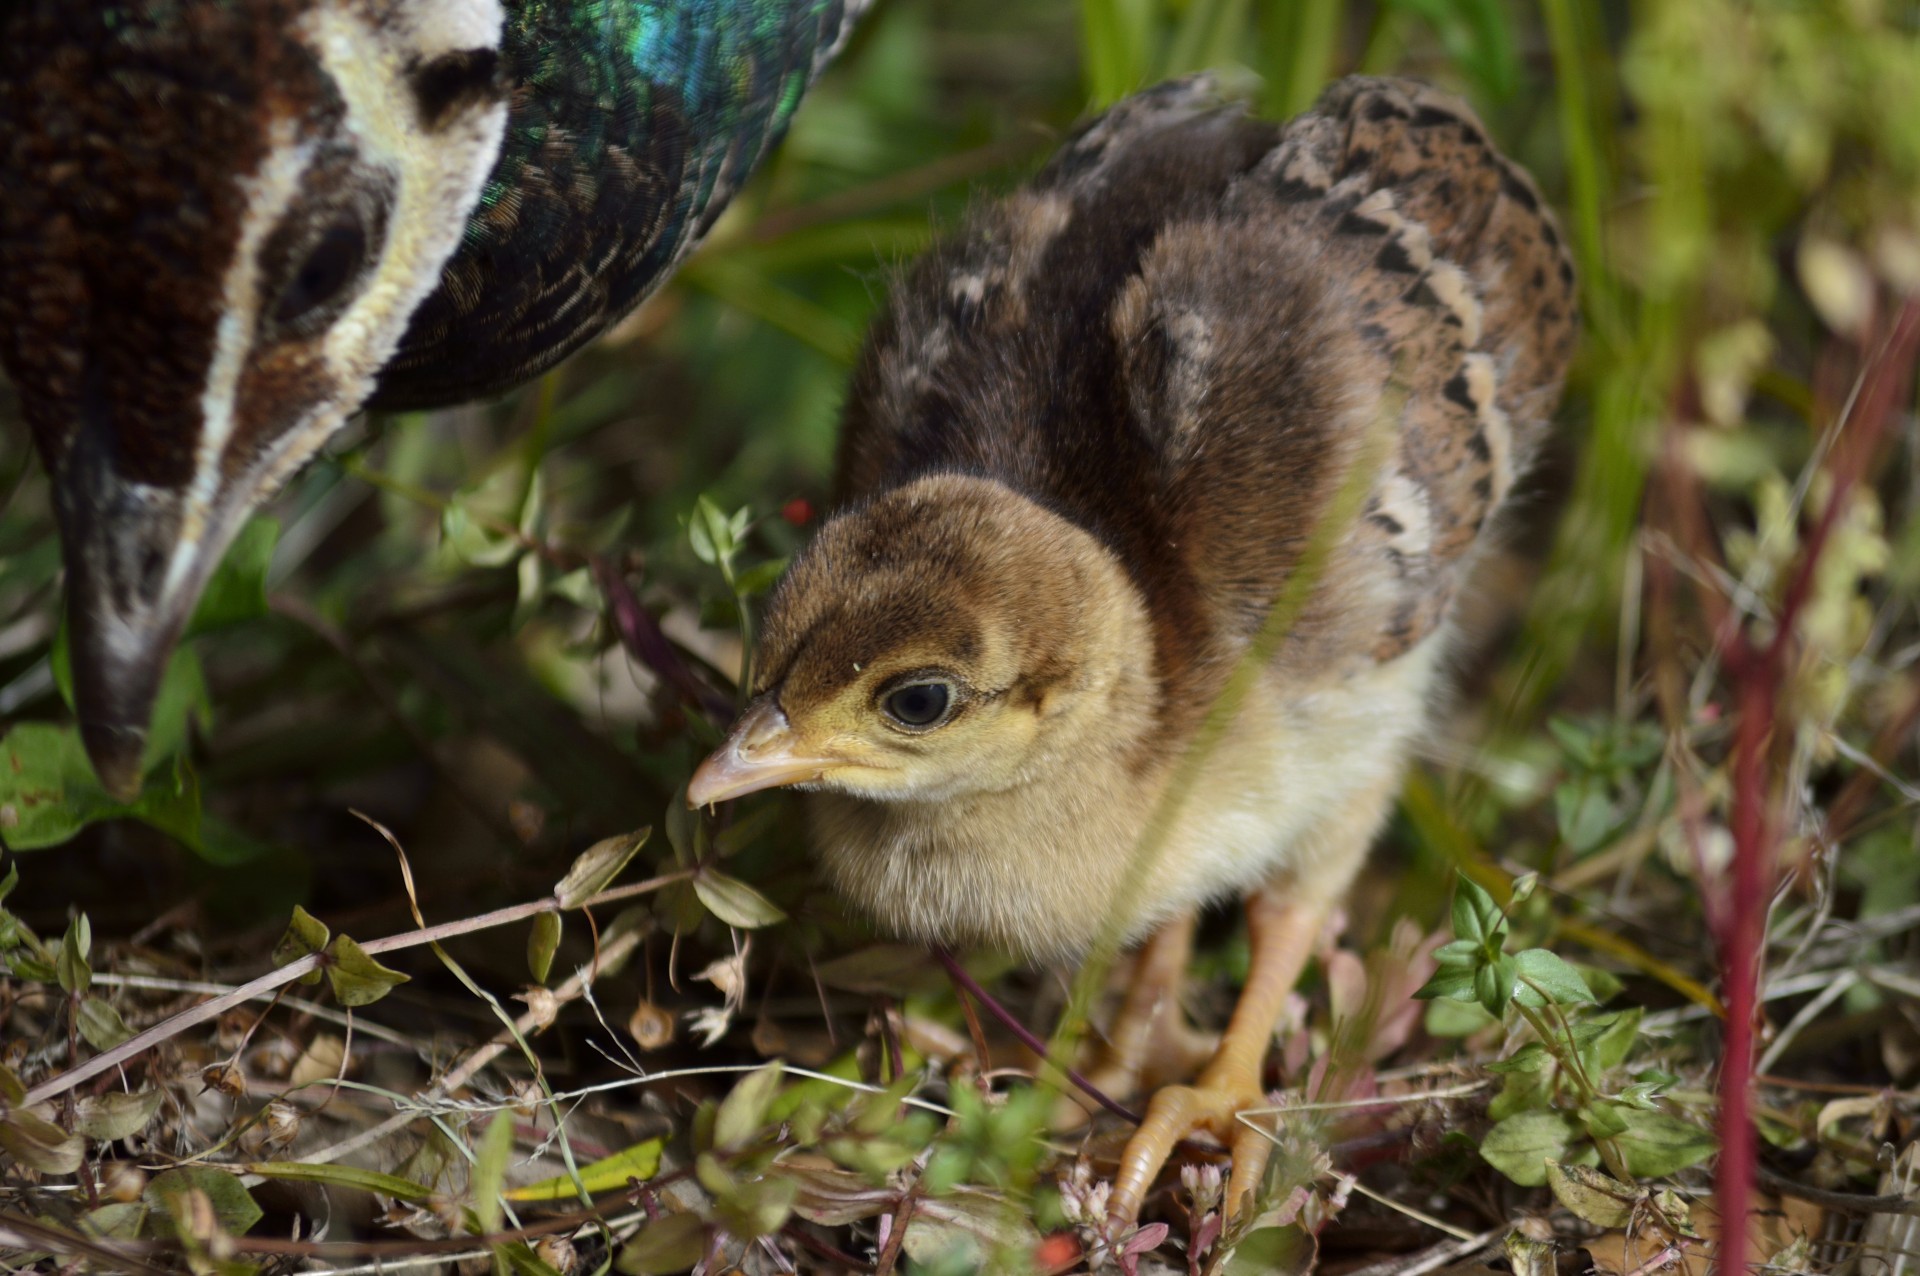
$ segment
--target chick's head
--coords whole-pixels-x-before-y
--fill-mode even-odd
[[[755,697],[720,748],[702,764],[689,787],[688,802],[703,805],[784,784],[880,801],[934,801],[1009,788],[1044,777],[1050,760],[1112,726],[1112,717],[1147,678],[1152,656],[1139,596],[1110,553],[1086,532],[998,482],[941,474],[893,489],[830,520],[775,591],[766,614]]]

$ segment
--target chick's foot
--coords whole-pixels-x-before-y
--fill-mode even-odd
[[[1126,996],[1104,1036],[1084,1050],[1080,1069],[1096,1090],[1119,1102],[1127,1102],[1140,1093],[1193,1074],[1211,1058],[1218,1046],[1218,1037],[1190,1026],[1182,1008],[1186,971],[1191,957],[1196,917],[1190,913],[1167,924],[1149,938],[1136,955],[1126,978]],[[1073,1088],[1063,1091],[1050,1123],[1057,1132],[1071,1131],[1084,1125],[1098,1107],[1093,1099]]]
[[[1144,1121],[1124,1149],[1110,1202],[1110,1218],[1117,1224],[1131,1224],[1175,1144],[1192,1133],[1207,1133],[1229,1147],[1233,1162],[1226,1198],[1230,1216],[1261,1183],[1271,1145],[1268,1135],[1237,1120],[1242,1111],[1267,1105],[1261,1079],[1267,1047],[1285,1000],[1305,966],[1321,926],[1325,910],[1284,901],[1272,887],[1250,897],[1247,906],[1252,959],[1248,980],[1227,1030],[1210,1064],[1192,1086],[1168,1086],[1155,1093]]]

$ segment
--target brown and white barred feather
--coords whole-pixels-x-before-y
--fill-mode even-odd
[[[1529,175],[1493,148],[1470,108],[1457,98],[1409,81],[1354,77],[1331,86],[1313,112],[1295,121],[1256,175],[1277,198],[1309,204],[1334,257],[1349,267],[1361,334],[1374,353],[1373,371],[1405,391],[1397,449],[1366,510],[1363,538],[1377,542],[1409,586],[1373,652],[1379,660],[1399,654],[1438,626],[1458,582],[1456,567],[1532,460],[1560,388],[1576,335],[1575,277],[1570,256]]]
[[[1442,626],[1478,537],[1534,454],[1576,338],[1573,271],[1555,225],[1527,174],[1496,152],[1466,104],[1417,82],[1354,77],[1331,85],[1313,110],[1282,126],[1249,119],[1199,79],[1171,82],[1126,100],[1085,127],[1027,187],[975,214],[965,232],[930,253],[895,292],[856,373],[840,454],[842,498],[858,499],[932,471],[994,476],[1092,531],[1127,565],[1152,614],[1165,705],[1199,707],[1275,598],[1380,413],[1397,408],[1397,430],[1362,517],[1276,662],[1310,681],[1399,657]]]

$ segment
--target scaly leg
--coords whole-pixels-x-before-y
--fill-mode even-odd
[[[1096,1089],[1120,1102],[1166,1080],[1188,1076],[1208,1058],[1214,1046],[1213,1038],[1190,1027],[1180,1007],[1181,993],[1191,956],[1196,916],[1191,912],[1158,929],[1135,955],[1124,1002],[1084,1071]],[[1094,1107],[1091,1099],[1070,1088],[1064,1092],[1051,1123],[1056,1130],[1070,1130],[1084,1124]]]
[[[1236,1113],[1265,1103],[1260,1076],[1269,1043],[1286,998],[1305,967],[1326,914],[1324,905],[1288,902],[1286,886],[1268,886],[1253,894],[1246,903],[1252,957],[1247,982],[1216,1055],[1192,1086],[1169,1086],[1155,1093],[1145,1120],[1126,1146],[1114,1183],[1109,1214],[1118,1223],[1131,1224],[1173,1146],[1191,1132],[1205,1130],[1229,1146],[1233,1166],[1226,1196],[1228,1214],[1237,1210],[1244,1195],[1258,1188],[1271,1149],[1266,1134],[1238,1123]]]

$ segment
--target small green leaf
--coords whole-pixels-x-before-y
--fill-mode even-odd
[[[1621,1151],[1627,1171],[1642,1177],[1663,1177],[1698,1163],[1714,1153],[1717,1145],[1714,1135],[1692,1122],[1663,1113],[1627,1108],[1617,1110],[1624,1119],[1624,1128],[1615,1138],[1615,1144]]]
[[[56,974],[52,965],[35,957],[26,950],[17,950],[7,954],[7,965],[10,972],[19,978],[37,983],[51,984],[56,982]]]
[[[329,927],[296,904],[286,929],[272,951],[271,959],[275,967],[284,967],[298,960],[325,951],[330,939]],[[301,976],[301,983],[317,984],[322,976],[318,969]]]
[[[70,711],[76,706],[71,664],[71,637],[66,610],[62,607],[59,621],[49,653],[50,672],[60,697]]]
[[[685,1213],[667,1215],[649,1222],[623,1249],[615,1263],[615,1269],[630,1276],[663,1276],[686,1271],[700,1261],[706,1250],[706,1225],[696,1214]]]
[[[897,1125],[901,1118],[901,1107],[905,1100],[918,1087],[919,1082],[911,1076],[903,1075],[881,1092],[869,1092],[858,1099],[859,1113],[855,1120],[855,1131],[867,1135],[881,1135]],[[957,1099],[963,1107],[967,1099]]]
[[[563,909],[575,909],[606,889],[650,838],[651,827],[607,838],[595,844],[575,859],[568,872],[555,889],[556,898]]]
[[[696,859],[694,846],[697,834],[698,814],[686,804],[686,785],[682,784],[670,801],[664,820],[665,831],[677,866],[684,869],[692,866]]]
[[[72,995],[84,995],[91,987],[91,971],[87,959],[90,951],[91,931],[86,914],[81,913],[72,920],[65,933],[55,961],[56,976],[61,989]]]
[[[598,612],[603,608],[604,602],[588,568],[583,567],[561,575],[548,581],[545,587],[548,593],[562,598],[587,611]]]
[[[155,1176],[143,1191],[142,1198],[152,1209],[164,1214],[172,1213],[167,1202],[172,1198],[197,1190],[204,1194],[211,1204],[216,1221],[223,1231],[232,1235],[244,1235],[262,1216],[262,1212],[238,1177],[225,1170],[198,1165],[167,1170]]]
[[[491,1120],[477,1148],[471,1178],[472,1207],[482,1235],[499,1230],[504,1210],[502,1192],[514,1142],[514,1117],[511,1109],[501,1109]]]
[[[750,597],[760,595],[773,587],[784,573],[789,563],[788,558],[777,558],[762,562],[738,574],[734,582],[734,587],[739,594]]]
[[[77,729],[41,723],[24,723],[13,727],[0,741],[0,831],[13,851],[41,849],[68,841],[89,823],[125,813],[125,809],[98,786]]]
[[[683,880],[669,883],[656,897],[653,905],[655,914],[669,930],[676,934],[682,934],[696,929],[708,915],[690,881]]]
[[[729,1232],[744,1239],[771,1235],[779,1230],[791,1215],[799,1193],[800,1183],[788,1177],[769,1175],[743,1184],[716,1201],[716,1209]]]
[[[76,1133],[95,1141],[109,1142],[130,1136],[145,1128],[158,1112],[164,1097],[159,1089],[150,1089],[137,1092],[112,1091],[79,1099],[75,1104],[74,1129]]]
[[[265,516],[253,518],[241,529],[205,588],[185,632],[191,636],[268,614],[266,586],[268,572],[280,529],[278,520]]]
[[[1519,1185],[1532,1187],[1545,1185],[1547,1163],[1565,1160],[1567,1151],[1580,1136],[1579,1128],[1571,1118],[1554,1111],[1527,1111],[1508,1117],[1494,1126],[1480,1144],[1480,1155],[1491,1165]]]
[[[1430,1035],[1441,1038],[1457,1038],[1469,1036],[1500,1022],[1489,1015],[1472,999],[1470,991],[1466,999],[1437,999],[1428,1005],[1423,1022],[1424,1028]]]
[[[1627,1121],[1623,1113],[1626,1109],[1615,1103],[1605,1100],[1596,1100],[1581,1109],[1580,1117],[1587,1132],[1596,1140],[1610,1139],[1627,1129]]]
[[[526,552],[520,538],[503,530],[514,523],[521,508],[521,498],[527,491],[525,470],[517,466],[504,466],[495,470],[478,484],[456,491],[441,514],[441,527],[444,546],[459,560],[477,567],[500,567]]]
[[[781,1082],[781,1064],[776,1060],[749,1074],[736,1085],[721,1105],[716,1116],[713,1137],[715,1147],[730,1148],[744,1146],[766,1123],[768,1109],[779,1090]]]
[[[1517,978],[1517,965],[1512,957],[1503,953],[1497,958],[1482,965],[1475,971],[1474,982],[1475,998],[1491,1015],[1501,1015],[1512,996]]]
[[[1519,952],[1513,958],[1519,980],[1513,996],[1524,1006],[1538,1008],[1547,1004],[1570,1005],[1592,1004],[1595,999],[1577,970],[1551,951],[1540,947]]]
[[[710,1151],[699,1153],[695,1162],[695,1178],[711,1196],[721,1197],[737,1189],[739,1181],[726,1167],[724,1163]],[[702,1109],[710,1107],[710,1102],[702,1104]],[[711,1106],[717,1110],[717,1104]]]
[[[1413,994],[1416,999],[1435,1000],[1440,999],[1470,1002],[1476,1001],[1475,968],[1444,968],[1437,969],[1432,977]]]
[[[142,773],[151,773],[163,762],[181,753],[194,727],[204,728],[211,719],[211,700],[202,665],[193,647],[180,647],[170,660],[157,694],[148,736],[142,755]],[[154,785],[150,784],[139,805],[151,803]],[[197,847],[197,838],[181,837],[191,846]],[[165,829],[167,824],[148,820]]]
[[[309,1183],[368,1192],[408,1202],[428,1200],[433,1194],[432,1189],[420,1183],[393,1175],[351,1166],[321,1163],[283,1162],[254,1162],[244,1166],[248,1172],[267,1178],[283,1181]]]
[[[1581,776],[1557,786],[1554,795],[1557,824],[1562,837],[1576,853],[1594,850],[1605,841],[1615,822],[1614,808],[1605,781],[1596,776]]]
[[[97,1050],[109,1050],[131,1038],[132,1033],[114,1007],[99,997],[89,995],[80,1004],[77,1010],[76,1026],[82,1038]]]
[[[692,885],[700,900],[716,917],[730,925],[745,929],[755,929],[785,920],[784,912],[758,892],[743,882],[711,870],[704,870],[693,878]]]
[[[664,1145],[663,1139],[654,1138],[579,1168],[580,1181],[590,1196],[626,1190],[633,1181],[648,1181],[658,1172]],[[574,1199],[577,1193],[572,1176],[562,1175],[516,1188],[506,1194],[508,1199],[517,1202],[542,1202]]]
[[[4,878],[0,878],[0,903],[4,901],[18,885],[20,875],[17,862],[9,865],[8,870]]]
[[[1472,941],[1490,953],[1504,941],[1505,921],[1500,909],[1487,891],[1469,878],[1462,875],[1457,877],[1452,910],[1453,929],[1457,938]]]
[[[137,1201],[109,1203],[87,1211],[83,1218],[83,1230],[90,1236],[100,1239],[131,1241],[139,1238],[150,1211],[144,1203]]]
[[[1561,745],[1570,761],[1579,769],[1592,770],[1600,766],[1602,749],[1595,731],[1587,725],[1569,718],[1556,716],[1547,721],[1549,731]]]
[[[530,615],[540,600],[542,593],[542,561],[537,554],[529,553],[521,556],[516,565],[516,600],[515,615],[517,623]]]
[[[184,757],[174,757],[174,766],[155,769],[157,763],[176,754],[185,738],[187,719],[203,714],[205,686],[189,648],[175,652],[175,662],[193,666],[178,678],[171,668],[163,683],[146,752],[147,785],[132,804],[121,803],[101,789],[76,728],[29,722],[14,727],[0,738],[0,833],[14,851],[41,849],[68,841],[89,824],[109,819],[136,818],[166,833],[199,854],[207,855],[197,782]]]
[[[354,1008],[374,1003],[384,997],[397,985],[408,981],[409,976],[380,965],[355,941],[343,934],[335,937],[327,950],[331,960],[326,968],[327,977],[336,998],[342,1006]]]
[[[690,543],[697,558],[702,562],[727,569],[738,547],[734,521],[729,519],[711,499],[704,494],[697,497],[688,525]]]
[[[1483,945],[1476,940],[1461,938],[1443,945],[1435,954],[1436,969],[1433,977],[1414,994],[1416,998],[1433,1000],[1442,998],[1465,1001],[1475,1001],[1475,976],[1487,960]]]
[[[1539,1073],[1554,1063],[1553,1055],[1539,1042],[1529,1042],[1518,1050],[1509,1058],[1484,1064],[1486,1071],[1499,1075]]]
[[[1615,1097],[1616,1101],[1624,1105],[1646,1111],[1659,1111],[1658,1100],[1666,1087],[1652,1083],[1633,1083],[1622,1089]]]
[[[1599,1004],[1605,1004],[1622,991],[1624,986],[1620,978],[1600,967],[1584,964],[1579,964],[1575,967]]]
[[[1630,1055],[1639,1037],[1639,1027],[1645,1011],[1641,1008],[1635,1007],[1609,1016],[1597,1016],[1588,1023],[1602,1025],[1602,1030],[1591,1041],[1581,1043],[1582,1057],[1593,1071],[1604,1073],[1622,1065]]]
[[[1552,1055],[1536,1043],[1532,1043],[1502,1065],[1489,1065],[1489,1070],[1502,1069],[1515,1064],[1523,1065],[1505,1073],[1505,1081],[1499,1094],[1489,1103],[1488,1115],[1497,1122],[1522,1112],[1550,1107],[1559,1072],[1559,1065]]]
[[[690,522],[688,528],[689,541],[696,558],[705,563],[712,564],[717,563],[717,553],[709,533],[698,519]]]
[[[71,1174],[79,1168],[84,1156],[84,1144],[81,1138],[69,1134],[31,1110],[15,1108],[0,1118],[0,1149],[22,1164],[43,1174]]]
[[[530,973],[535,983],[545,985],[551,970],[552,962],[563,934],[563,922],[558,912],[545,912],[535,916],[528,939],[527,958]]]
[[[1288,1225],[1259,1228],[1233,1242],[1232,1248],[1217,1256],[1217,1269],[1225,1276],[1304,1276],[1313,1270],[1316,1247],[1310,1234],[1298,1223]]]

